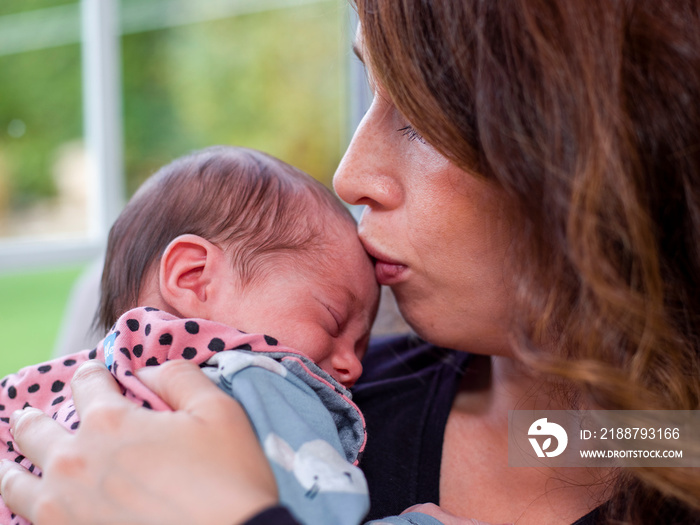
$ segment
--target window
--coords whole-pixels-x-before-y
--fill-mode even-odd
[[[267,151],[303,169],[329,185],[350,134],[364,110],[362,99],[349,100],[358,82],[364,82],[363,70],[350,51],[352,10],[342,1],[330,0],[3,0],[0,4],[0,202],[0,282],[3,308],[13,311],[12,324],[17,316],[42,319],[42,325],[56,330],[71,280],[102,251],[108,228],[127,198],[154,169],[188,151],[217,143],[242,145]],[[56,337],[48,334],[38,342],[22,340],[4,346],[3,355],[27,355],[25,365],[50,356],[46,341]],[[0,359],[6,374],[21,364]],[[27,346],[39,345],[39,353],[27,354]],[[11,329],[0,318],[0,330]]]
[[[84,177],[85,173],[82,149],[81,58],[79,5],[64,1],[29,2],[16,0],[5,0],[0,6],[0,72],[3,79],[0,97],[0,235],[4,240],[0,257],[0,266],[24,265],[35,256],[41,245],[27,241],[30,237],[43,244],[50,238],[61,238],[65,246],[73,245],[76,238],[87,236],[88,224],[85,208],[89,186]],[[41,11],[29,10],[38,6],[44,7]],[[14,260],[23,251],[26,255]]]
[[[264,150],[304,169],[328,185],[347,141],[350,118],[347,89],[350,29],[347,6],[334,0],[105,0],[4,0],[0,6],[0,74],[4,80],[0,100],[0,269],[90,260],[100,253],[108,228],[126,199],[157,167],[191,150],[217,143],[242,145]]]

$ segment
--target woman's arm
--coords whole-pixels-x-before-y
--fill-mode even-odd
[[[104,366],[95,362],[85,363],[76,374],[72,383],[76,407],[81,417],[81,425],[74,435],[37,410],[29,409],[16,412],[12,419],[14,437],[21,450],[44,473],[40,479],[12,462],[4,462],[0,468],[0,491],[8,506],[37,525],[47,524],[152,523],[188,524],[195,523],[225,524],[240,523],[277,504],[277,491],[273,476],[243,409],[204,376],[196,366],[185,361],[172,361],[158,367],[145,368],[138,372],[139,378],[173,408],[174,412],[156,412],[139,407],[122,396],[118,386]]]

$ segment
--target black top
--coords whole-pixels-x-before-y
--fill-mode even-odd
[[[435,347],[427,344],[414,337],[395,337],[374,341],[363,362],[365,372],[353,390],[353,399],[362,411],[367,423],[367,445],[360,463],[368,482],[371,504],[368,520],[400,514],[403,510],[417,503],[439,503],[439,482],[444,430],[454,397],[469,359],[469,354]]]
[[[368,440],[360,465],[366,476],[369,488],[371,507],[367,520],[400,514],[405,509],[417,503],[439,503],[439,481],[444,432],[450,410],[460,382],[472,359],[469,354],[436,347],[423,342],[413,335],[374,339],[363,361],[364,373],[353,389],[353,399],[362,411],[366,420]],[[278,525],[292,525],[297,524],[289,514],[276,506],[262,521],[265,512],[245,525],[257,525],[263,523]],[[595,510],[577,521],[574,525],[595,525],[599,513]]]

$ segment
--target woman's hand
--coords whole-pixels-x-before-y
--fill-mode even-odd
[[[221,391],[194,365],[185,361],[172,361],[160,366],[144,368],[138,372],[139,378],[173,408],[175,412],[157,412],[142,408],[123,397],[117,384],[104,366],[95,362],[86,363],[77,371],[71,385],[81,424],[76,433],[72,435],[38,410],[26,409],[15,413],[11,421],[14,437],[22,453],[43,471],[41,479],[12,462],[4,461],[0,467],[0,493],[9,507],[35,524],[70,525],[111,523],[168,524],[238,524],[278,501],[274,478],[245,413],[238,403]]]
[[[401,513],[404,514],[411,512],[418,512],[429,515],[438,520],[445,525],[490,525],[490,524],[474,519],[458,517],[447,512],[437,505],[429,503],[428,503],[414,505]]]

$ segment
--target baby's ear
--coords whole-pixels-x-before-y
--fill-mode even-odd
[[[213,282],[216,274],[215,269],[220,264],[223,257],[223,251],[218,247],[200,236],[189,234],[176,237],[167,247],[160,261],[159,274],[159,286],[161,295],[168,304],[183,317],[202,317],[213,290]]]

